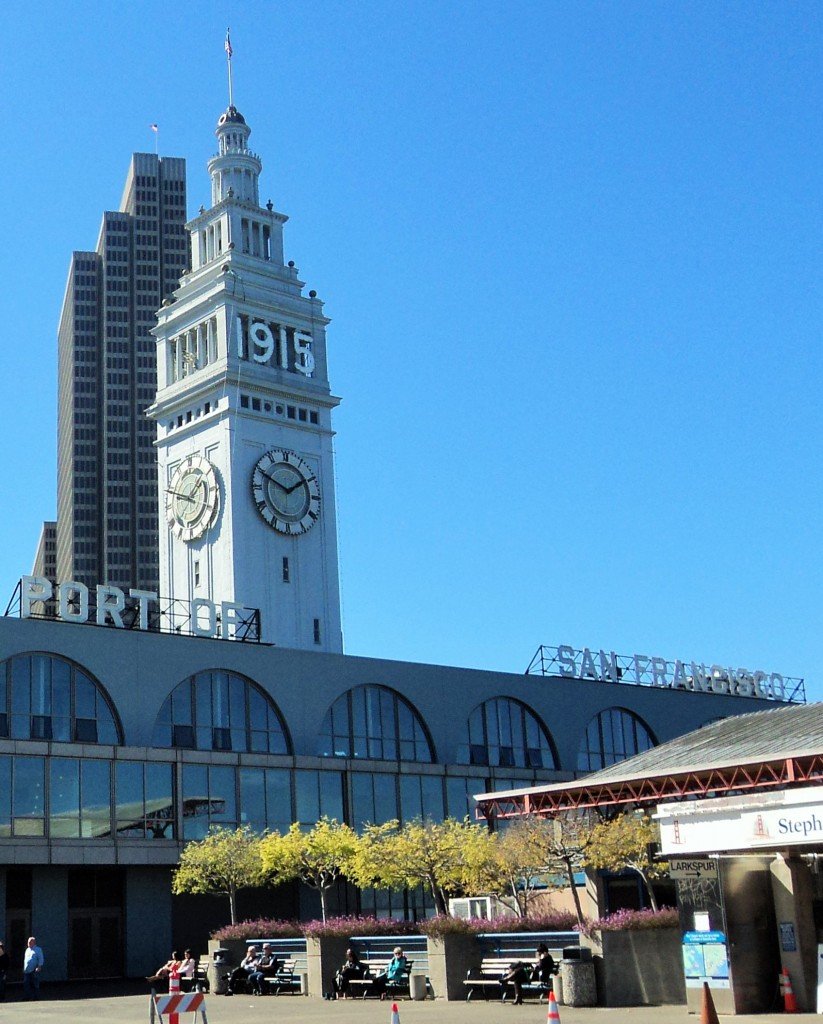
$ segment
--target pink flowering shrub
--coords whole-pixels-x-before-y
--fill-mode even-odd
[[[277,938],[299,938],[302,934],[300,922],[291,920],[269,919],[256,919],[225,926],[211,933],[211,938],[219,941],[233,939],[245,940],[252,939]]]
[[[419,931],[431,937],[438,937],[451,934],[507,933],[528,932],[561,932],[578,930],[578,922],[575,914],[561,911],[556,911],[524,918],[509,916],[487,919],[475,918],[467,919],[440,915],[419,922]]]
[[[355,936],[406,935],[420,933],[419,925],[414,922],[391,918],[382,919],[366,916],[342,916],[328,918],[325,922],[319,919],[300,924],[301,933],[308,938],[318,938],[329,937],[348,938]]]
[[[640,910],[620,910],[614,913],[587,923],[582,930],[584,934],[590,937],[596,931],[607,931],[653,929],[669,928],[678,926],[679,918],[677,910],[668,906],[655,911],[650,909]]]

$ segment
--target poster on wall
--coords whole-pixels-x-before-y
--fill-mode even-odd
[[[713,988],[730,988],[730,974],[726,938],[723,932],[692,931],[683,934],[682,944],[684,971],[687,988],[701,988],[704,982],[710,982]]]

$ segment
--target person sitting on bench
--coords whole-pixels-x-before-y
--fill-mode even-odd
[[[388,985],[392,983],[401,982],[408,973],[409,965],[401,947],[394,947],[393,956],[386,970],[375,976],[374,983],[374,991],[379,993],[381,1000],[385,999]]]
[[[261,953],[256,945],[251,945],[240,965],[231,973],[226,994],[234,994],[248,989],[251,975],[257,971]]]
[[[545,943],[539,943],[536,952],[536,960],[534,964],[525,964],[521,962],[513,963],[502,979],[503,983],[511,983],[514,989],[514,1005],[519,1005],[523,1003],[522,992],[523,985],[532,982],[550,985],[551,977],[555,972],[555,963]]]
[[[146,981],[155,982],[167,979],[173,970],[179,972],[181,966],[181,962],[177,952],[173,951],[170,959],[151,976],[147,976]]]
[[[282,961],[275,956],[270,943],[264,943],[262,955],[258,959],[254,970],[248,974],[247,985],[251,992],[256,995],[265,995],[264,978],[274,976]]]
[[[350,983],[353,978],[363,978],[364,968],[355,949],[349,947],[346,951],[345,961],[336,973],[334,980],[334,992],[336,998],[347,998],[350,990]]]

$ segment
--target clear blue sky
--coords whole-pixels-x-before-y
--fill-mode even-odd
[[[344,399],[336,418],[341,569],[346,647],[350,653],[522,671],[541,641],[718,662],[807,676],[812,696],[821,697],[821,231],[823,6],[818,3],[495,3],[409,2],[81,3],[6,3],[2,9],[3,209],[0,502],[0,588],[6,596],[32,561],[41,519],[55,515],[56,330],[71,250],[94,248],[103,209],[117,208],[131,152],[155,146],[149,123],[159,123],[161,153],[188,158],[190,213],[209,200],[205,162],[214,150],[213,124],[227,102],[223,39],[232,24],[236,103],[253,128],[251,143],[264,160],[262,195],[288,216],[286,252],[327,305],[333,391]]]

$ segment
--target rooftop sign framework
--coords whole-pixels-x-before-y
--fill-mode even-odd
[[[52,582],[44,577],[23,576],[18,583],[5,611],[6,616],[17,615],[21,618],[35,618],[79,624],[93,624],[121,629],[170,633],[204,638],[223,639],[260,643],[260,610],[232,602],[216,602],[204,597],[187,601],[163,599],[157,593],[131,588],[127,591],[114,586],[98,584],[94,589],[76,581]]]
[[[701,662],[676,660],[642,654],[619,655],[612,651],[586,648],[578,650],[568,645],[553,647],[540,645],[525,673],[610,683],[624,683],[666,689],[719,694],[771,700],[783,703],[806,704],[804,679],[785,676],[779,673],[713,664],[709,666]]]

